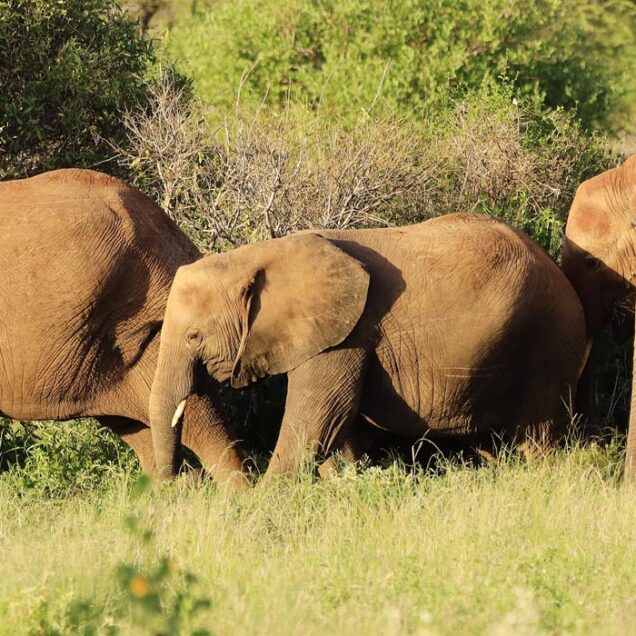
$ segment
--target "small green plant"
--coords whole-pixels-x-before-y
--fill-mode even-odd
[[[91,491],[105,487],[109,478],[118,473],[132,473],[138,470],[134,453],[108,429],[89,419],[65,422],[20,422],[3,419],[0,423],[0,475],[18,492],[36,491],[47,497],[56,498],[68,496],[75,493]]]
[[[201,624],[200,613],[212,607],[211,599],[198,591],[198,578],[189,568],[180,568],[171,557],[159,551],[148,517],[142,513],[129,513],[124,515],[123,524],[135,556],[120,561],[113,569],[107,583],[107,598],[100,600],[96,597],[74,592],[61,603],[53,603],[48,596],[36,605],[31,614],[32,633],[43,634],[47,636],[62,636],[70,633],[82,636],[117,636],[121,634],[131,634],[147,636],[212,636],[213,632]],[[129,486],[131,501],[144,509],[151,486],[149,476],[142,475]]]
[[[198,580],[195,574],[189,570],[179,570],[173,559],[157,552],[154,532],[138,515],[132,514],[125,517],[125,523],[132,538],[141,545],[143,557],[140,562],[129,561],[120,563],[117,568],[117,578],[123,593],[122,604],[128,606],[129,621],[138,632],[156,636],[212,636],[209,629],[197,626],[198,615],[202,610],[209,609],[212,603],[208,596],[197,594],[196,588]],[[139,496],[149,488],[149,478],[143,474],[136,483],[135,488]]]

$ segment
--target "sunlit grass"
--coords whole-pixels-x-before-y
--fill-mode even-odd
[[[127,634],[139,634],[150,624],[131,589],[146,590],[138,580],[132,588],[117,573],[122,564],[148,579],[166,555],[172,567],[161,581],[148,583],[147,595],[158,590],[165,615],[175,613],[175,596],[181,591],[190,607],[198,599],[210,599],[180,623],[181,634],[204,627],[217,634],[321,634],[327,631],[348,634],[623,633],[636,617],[636,492],[618,482],[620,459],[616,444],[606,449],[578,447],[529,466],[512,458],[477,470],[450,465],[437,476],[409,475],[399,465],[356,473],[353,469],[325,482],[305,477],[235,497],[217,493],[212,484],[194,488],[183,482],[134,496],[134,477],[122,471],[103,491],[52,501],[37,495],[18,496],[7,480],[0,482],[0,540],[2,547],[2,575],[0,579],[0,633],[68,633],[89,626],[104,634],[110,625]],[[130,532],[130,516],[138,520],[139,529]],[[142,538],[148,528],[155,537]]]

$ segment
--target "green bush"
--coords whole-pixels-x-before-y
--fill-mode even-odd
[[[525,0],[330,0],[317,1],[297,0],[281,3],[276,0],[193,2],[192,17],[179,23],[168,36],[169,48],[184,71],[194,77],[199,94],[208,102],[227,110],[233,107],[239,91],[242,103],[282,105],[291,99],[351,120],[370,110],[381,93],[380,105],[418,118],[453,97],[480,86],[485,79],[509,76],[521,96],[539,97],[546,107],[576,108],[585,128],[618,125],[625,121],[628,94],[635,88],[636,8],[631,1]]]
[[[612,159],[603,136],[586,134],[576,119],[576,114],[562,109],[545,110],[537,97],[522,97],[512,85],[487,81],[481,88],[469,92],[449,109],[443,109],[427,122],[426,140],[422,149],[435,164],[427,205],[416,219],[397,218],[398,223],[451,212],[470,211],[495,215],[513,224],[533,237],[554,257],[558,255],[570,205],[577,187],[584,180],[610,167]]]
[[[108,141],[119,140],[121,111],[143,100],[146,89],[145,75],[154,58],[152,43],[138,33],[136,26],[128,20],[115,0],[0,0],[0,178],[14,178],[53,168],[73,166],[91,166],[109,155]]]
[[[64,497],[74,493],[101,488],[114,473],[122,470],[133,471],[136,465],[134,453],[109,430],[100,426],[95,420],[83,420],[68,422],[45,422],[39,423],[17,422],[0,418],[0,477],[11,484],[17,492],[24,493],[30,491],[49,497]]]

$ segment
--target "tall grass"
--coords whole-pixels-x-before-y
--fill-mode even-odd
[[[576,448],[528,466],[511,457],[477,470],[449,464],[438,474],[408,474],[397,463],[385,469],[346,470],[336,478],[315,482],[308,475],[235,497],[219,494],[212,484],[194,489],[183,482],[136,495],[133,478],[123,470],[105,491],[52,501],[38,495],[20,497],[0,480],[0,540],[3,546],[0,585],[0,633],[193,634],[204,628],[215,634],[454,634],[623,633],[636,619],[636,492],[619,485],[620,446]]]

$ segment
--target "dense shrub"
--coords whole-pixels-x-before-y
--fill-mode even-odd
[[[0,0],[0,178],[20,177],[54,167],[89,166],[109,155],[106,140],[117,140],[120,130],[119,119],[121,111],[143,99],[146,88],[144,76],[153,59],[153,48],[150,41],[139,35],[135,24],[128,20],[115,0]]]
[[[553,254],[557,255],[570,201],[579,182],[607,167],[609,160],[602,138],[584,135],[574,115],[561,110],[545,112],[537,99],[515,98],[512,86],[490,82],[417,125],[395,116],[366,117],[349,126],[292,103],[279,115],[263,109],[249,115],[240,109],[225,117],[222,127],[210,126],[192,97],[165,77],[153,90],[149,107],[128,113],[123,121],[129,137],[118,159],[198,243],[202,250],[222,249],[307,228],[341,228],[412,223],[449,212],[468,211],[496,214],[529,232]]]
[[[390,216],[416,214],[426,189],[428,162],[423,160],[418,134],[411,126],[394,118],[367,120],[347,129],[326,121],[302,108],[291,108],[279,117],[265,111],[246,116],[241,112],[225,118],[223,126],[216,128],[208,124],[191,98],[167,77],[153,91],[149,106],[127,114],[123,122],[128,132],[127,142],[119,154],[122,165],[134,174],[139,185],[154,196],[204,250],[230,247],[311,227],[330,227],[343,228],[387,222]]]
[[[183,69],[195,79],[198,92],[208,102],[228,110],[234,105],[239,87],[242,102],[283,105],[290,99],[353,121],[376,104],[381,87],[381,104],[401,113],[419,117],[453,97],[504,74],[513,79],[519,95],[539,97],[546,106],[576,108],[585,127],[623,123],[625,114],[624,98],[634,87],[636,48],[636,8],[631,1],[579,0],[412,0],[389,2],[382,0],[326,0],[321,2],[262,0],[193,2],[193,16],[171,31],[168,45]]]
[[[471,92],[462,100],[430,120],[424,152],[435,157],[436,170],[433,187],[429,189],[428,215],[460,211],[471,211],[492,214],[512,223],[529,234],[554,256],[558,254],[570,205],[576,189],[583,180],[608,168],[613,160],[603,137],[584,133],[574,114],[561,109],[545,111],[537,99],[516,97],[512,86],[487,82],[478,90]]]

